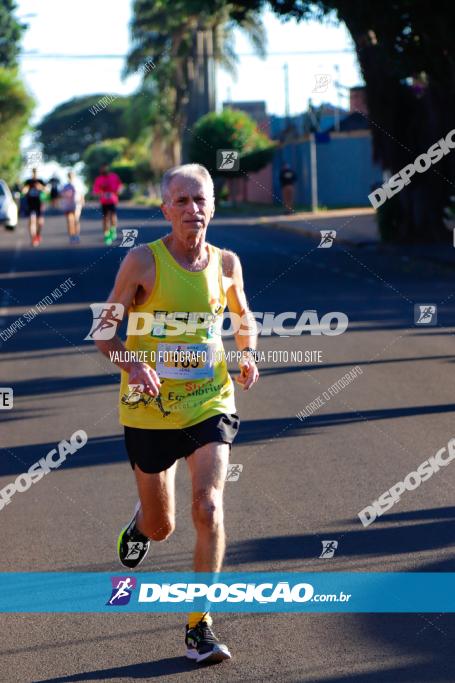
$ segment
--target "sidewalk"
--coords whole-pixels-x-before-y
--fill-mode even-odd
[[[366,244],[376,244],[380,242],[380,238],[376,222],[374,209],[362,207],[356,208],[295,213],[276,217],[261,217],[258,222],[274,225],[278,229],[297,231],[307,236],[320,239],[320,230],[336,230],[336,242],[360,246]]]
[[[452,243],[445,244],[397,245],[381,243],[374,208],[355,208],[323,211],[317,212],[302,212],[274,217],[261,217],[258,222],[269,225],[278,229],[297,232],[320,241],[320,230],[336,230],[336,243],[358,246],[376,245],[378,249],[399,253],[403,259],[412,258],[426,262],[430,261],[438,264],[455,268],[455,249]]]

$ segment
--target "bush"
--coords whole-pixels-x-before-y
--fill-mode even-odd
[[[117,138],[93,144],[88,147],[84,153],[83,158],[85,166],[84,173],[87,181],[90,185],[99,173],[99,169],[104,163],[110,166],[116,161],[120,162],[121,156],[123,156],[129,144],[128,138]]]
[[[272,156],[275,144],[263,133],[258,130],[256,122],[244,112],[227,108],[220,114],[210,113],[200,118],[195,125],[189,148],[190,160],[195,163],[199,163],[205,166],[213,176],[222,176],[226,179],[227,173],[216,169],[216,151],[222,149],[238,151],[240,155],[240,169],[238,173],[229,172],[229,177],[259,170],[269,163]],[[245,166],[242,164],[245,159]]]

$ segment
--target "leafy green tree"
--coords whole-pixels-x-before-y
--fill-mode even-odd
[[[436,5],[423,0],[384,0],[379,4],[362,0],[270,0],[267,4],[285,20],[292,17],[298,20],[322,19],[335,16],[346,24],[354,43],[361,70],[365,80],[370,124],[373,138],[375,158],[392,176],[448,133],[453,127],[455,104],[455,43],[453,39],[453,26],[455,22],[455,4],[449,0],[440,0]],[[455,151],[451,151],[433,168],[422,174],[415,174],[408,185],[379,209],[379,223],[384,239],[405,243],[450,241],[451,233],[444,227],[444,210],[451,202],[455,172]],[[246,0],[237,3],[240,15],[261,9],[266,5],[266,0]]]
[[[99,170],[102,165],[107,165],[111,166],[115,163],[120,164],[121,160],[125,155],[129,145],[129,140],[125,138],[105,140],[91,145],[84,151],[83,160],[85,165],[84,172],[87,182],[91,184],[99,173]]]
[[[21,165],[20,142],[22,136],[26,129],[33,107],[33,100],[27,92],[16,70],[12,69],[7,69],[0,67],[0,139],[1,143],[0,166],[0,176],[9,183],[15,182]]]
[[[109,166],[113,172],[117,173],[125,185],[129,185],[133,183],[144,184],[156,178],[151,168],[146,146],[138,142],[133,143],[125,137],[116,139],[106,140],[92,145],[85,151],[83,159],[85,165],[84,172],[87,182],[91,185],[98,174],[101,166],[105,164]]]
[[[221,149],[238,151],[240,158],[240,169],[238,173],[229,172],[229,176],[236,175],[242,176],[247,172],[258,171],[269,163],[276,145],[263,133],[258,130],[256,122],[246,113],[242,111],[226,108],[219,114],[212,112],[202,117],[195,125],[190,144],[190,161],[204,165],[214,176],[226,177],[226,173],[217,169],[216,158],[217,150]]]
[[[26,26],[18,22],[13,13],[17,8],[15,0],[0,0],[0,66],[8,68],[13,68],[17,66],[19,51],[20,53],[20,41]]]
[[[267,165],[272,159],[277,144],[272,141],[263,133],[258,130],[256,122],[244,112],[227,108],[221,114],[211,113],[204,116],[195,124],[189,148],[190,161],[204,165],[215,179],[215,194],[217,202],[221,198],[225,181],[229,178],[234,178],[238,177],[247,178],[249,173],[258,171]],[[239,170],[226,172],[217,168],[216,155],[218,149],[239,151],[240,165]]]
[[[114,162],[111,166],[111,170],[119,176],[124,185],[129,185],[135,182],[136,176],[136,169],[134,161],[130,160],[123,160],[119,162]]]
[[[200,98],[201,74],[200,47],[203,41],[205,51],[210,51],[207,57],[233,73],[237,60],[234,49],[233,30],[236,25],[245,31],[258,54],[264,55],[265,33],[258,11],[244,12],[241,18],[235,18],[234,14],[237,4],[214,0],[210,3],[200,0],[177,0],[173,2],[171,12],[168,3],[163,0],[135,0],[133,4],[133,20],[131,24],[132,47],[127,62],[125,73],[142,72],[148,95],[153,104],[147,112],[149,125],[152,129],[152,138],[162,146],[166,145],[168,152],[160,151],[163,162],[179,163],[181,158],[181,143],[198,116],[196,102]],[[153,59],[153,68],[145,66]],[[211,109],[208,103],[204,111]]]
[[[14,16],[17,4],[12,0],[0,0],[0,176],[10,183],[15,181],[21,165],[20,144],[21,138],[27,127],[28,121],[32,111],[34,102],[28,93],[17,71],[18,56],[20,51],[20,41],[26,26],[19,23]]]
[[[38,141],[42,144],[45,157],[56,160],[63,165],[72,165],[81,160],[85,151],[91,145],[109,139],[123,137],[128,134],[128,124],[126,116],[130,102],[129,97],[109,95],[98,94],[74,98],[59,105],[42,119],[37,127]]]

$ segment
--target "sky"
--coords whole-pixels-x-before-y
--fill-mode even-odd
[[[28,88],[36,102],[32,123],[36,123],[56,106],[76,96],[92,94],[130,94],[140,86],[140,76],[136,75],[122,80],[122,72],[129,47],[129,28],[132,0],[77,0],[71,10],[68,3],[57,0],[17,0],[16,15],[29,25],[22,42],[24,53],[21,57],[21,71]],[[253,56],[253,48],[241,32],[236,30],[236,50],[239,56],[236,79],[218,68],[216,81],[217,111],[221,110],[223,101],[265,100],[268,113],[283,116],[285,112],[284,64],[288,64],[289,100],[290,115],[306,111],[309,98],[315,104],[329,102],[348,108],[348,87],[363,84],[349,34],[344,25],[312,23],[281,22],[270,10],[264,14],[268,56],[263,60]],[[22,149],[33,153],[35,147],[31,135],[25,135]],[[55,164],[45,164],[45,173],[62,172]],[[103,55],[118,55],[117,58],[103,58]],[[334,87],[337,79],[342,87]],[[84,56],[75,60],[71,55]],[[57,55],[48,59],[42,55]]]
[[[21,57],[21,70],[28,86],[37,101],[33,120],[37,121],[58,104],[74,96],[97,93],[129,94],[139,86],[139,75],[122,80],[121,73],[124,63],[123,58],[111,59],[96,58],[82,59],[70,59],[64,55],[101,55],[105,54],[126,55],[129,47],[129,22],[131,18],[131,0],[78,0],[70,11],[68,3],[51,0],[18,0],[17,15],[30,25],[23,39],[23,50],[32,54]],[[335,66],[339,65],[339,82],[346,87],[362,83],[349,35],[344,26],[331,26],[314,23],[298,24],[294,21],[283,24],[272,12],[266,12],[265,21],[268,37],[267,49],[271,53],[291,53],[287,54],[270,54],[264,61],[249,55],[254,51],[248,41],[239,31],[236,35],[236,48],[240,55],[236,80],[221,70],[217,69],[217,108],[226,100],[266,100],[268,113],[281,115],[285,113],[284,80],[284,64],[288,63],[290,105],[290,113],[300,113],[306,109],[310,96],[315,105],[324,100],[347,105],[347,91],[343,89],[336,90],[333,81],[336,77]],[[347,50],[352,52],[331,54],[296,54],[304,51]],[[326,75],[327,89],[321,93],[320,77],[316,80],[319,74]],[[63,55],[54,59],[44,59],[38,54],[52,54]]]

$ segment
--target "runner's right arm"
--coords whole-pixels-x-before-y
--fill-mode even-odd
[[[150,250],[144,244],[129,251],[122,263],[117,274],[114,286],[106,303],[121,303],[124,307],[124,318],[128,312],[144,282],[144,274],[148,271],[149,287],[150,281],[151,262],[153,262],[153,270],[152,277],[155,278],[155,266],[153,257]],[[154,369],[145,363],[135,362],[127,362],[121,360],[114,365],[129,373],[129,384],[143,385],[143,391],[153,396],[158,396],[160,387],[160,381]],[[120,337],[116,334],[111,340],[95,340],[96,346],[109,360],[111,352],[118,352],[118,357],[122,358],[126,349]]]

